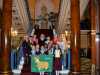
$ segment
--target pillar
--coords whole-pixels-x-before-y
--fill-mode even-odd
[[[92,68],[91,71],[91,75],[96,75],[96,68],[95,70],[96,64],[96,42],[95,37],[96,39],[96,33],[95,35],[96,31],[96,11],[95,4],[94,0],[90,0],[90,11],[91,25],[91,47],[90,45],[91,49],[91,54],[92,52],[91,57]]]
[[[2,17],[2,12],[0,8],[0,37],[1,35],[1,25],[2,19],[1,21]],[[0,52],[1,50],[1,36],[0,38]]]
[[[2,43],[1,46],[2,49],[0,53],[0,60],[1,58],[0,67],[0,74],[5,75],[11,75],[10,62],[10,53],[11,47],[10,49],[11,41],[11,32],[12,18],[12,0],[3,0],[3,8],[2,13],[3,11],[2,16],[2,23],[1,36],[1,40],[2,38],[1,43]]]
[[[71,0],[71,47],[72,51],[71,52],[72,56],[71,54],[72,58],[71,61],[72,59],[72,70],[74,74],[74,75],[78,75],[79,71],[80,73],[80,69],[79,56],[80,42],[80,5],[79,0]]]
[[[96,5],[95,3],[96,7],[96,75],[100,75],[100,0],[95,0]]]

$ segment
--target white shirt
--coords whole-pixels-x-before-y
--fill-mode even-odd
[[[58,58],[59,58],[61,54],[60,50],[55,50],[55,57]]]

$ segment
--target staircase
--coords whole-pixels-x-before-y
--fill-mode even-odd
[[[53,38],[53,34],[52,30],[48,29],[37,29],[35,32],[35,33],[39,38],[41,34],[44,34],[46,37],[49,36],[52,38]]]
[[[91,60],[87,58],[81,58],[81,63],[80,61],[81,65],[80,64],[81,67],[81,75],[91,75]]]

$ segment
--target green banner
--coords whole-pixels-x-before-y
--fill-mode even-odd
[[[40,55],[38,56],[32,56],[31,59],[31,72],[52,72],[53,60],[53,55]]]

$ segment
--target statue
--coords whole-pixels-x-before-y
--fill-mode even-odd
[[[41,10],[41,15],[38,17],[40,25],[40,29],[48,29],[48,20],[47,11],[47,7],[44,5],[42,5]]]

